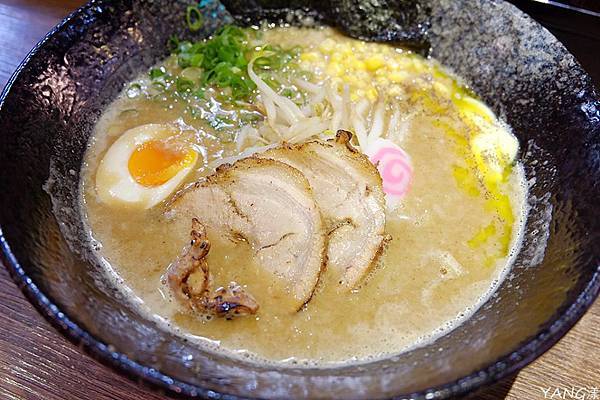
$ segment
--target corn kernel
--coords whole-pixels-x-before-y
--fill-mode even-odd
[[[371,80],[371,75],[368,71],[364,70],[360,70],[356,72],[359,79],[365,82],[367,82]]]
[[[336,76],[340,75],[343,73],[343,69],[342,68],[338,63],[334,62],[330,62],[327,67],[326,70],[326,71],[329,75]]]
[[[402,56],[404,57],[398,57],[394,60],[393,61],[393,65],[395,69],[404,69],[408,68],[409,65],[412,65],[412,62],[410,58],[406,56]]]
[[[402,68],[399,68],[399,64],[393,60],[391,60],[387,62],[387,69],[389,73],[392,73],[397,72]]]
[[[357,79],[356,75],[352,74],[346,74],[342,76],[343,81],[354,86],[355,86],[359,87],[360,85],[358,80]]]
[[[366,68],[372,71],[376,70],[382,67],[385,63],[385,61],[381,55],[375,55],[365,60]]]
[[[377,75],[375,78],[376,83],[379,85],[384,86],[384,85],[387,86],[390,82],[387,75]]]
[[[366,69],[366,65],[364,61],[356,59],[352,60],[352,65],[355,69],[359,69],[362,70]]]
[[[305,52],[300,55],[300,59],[303,61],[312,62],[319,60],[319,56],[317,53],[313,52]]]
[[[354,52],[351,46],[349,45],[343,45],[340,49],[339,47],[339,52],[340,52],[347,57],[355,55],[354,54]]]
[[[342,53],[338,52],[334,52],[330,57],[330,61],[341,62],[345,61],[344,60],[344,57]]]
[[[409,75],[408,74],[407,72],[403,71],[394,71],[388,75],[388,77],[391,81],[396,83],[400,83],[407,79]]]
[[[323,52],[328,53],[334,50],[336,43],[333,39],[329,38],[327,38],[321,43],[319,47]]]
[[[391,85],[388,90],[389,95],[396,97],[404,96],[405,94],[403,88],[397,85]]]

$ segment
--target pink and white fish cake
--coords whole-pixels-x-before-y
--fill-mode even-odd
[[[405,196],[410,189],[413,177],[413,170],[410,157],[404,150],[388,139],[379,138],[367,146],[366,153],[372,163],[376,165],[383,181],[383,189],[386,196],[386,202],[389,208],[394,208],[399,202],[401,198]]]

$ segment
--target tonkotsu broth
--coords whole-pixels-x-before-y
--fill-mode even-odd
[[[234,244],[209,233],[212,245],[208,260],[215,282],[221,286],[232,280],[242,284],[257,298],[260,308],[257,315],[228,320],[214,318],[209,321],[181,311],[181,306],[171,298],[168,287],[162,283],[163,273],[189,240],[190,221],[164,217],[164,203],[149,210],[116,207],[99,202],[95,189],[95,174],[100,161],[110,145],[126,130],[147,123],[172,123],[179,127],[182,136],[200,150],[201,156],[194,171],[185,181],[192,182],[213,172],[212,166],[220,158],[238,154],[235,143],[201,118],[193,118],[185,102],[165,98],[151,99],[143,95],[132,96],[127,90],[105,111],[98,123],[86,157],[83,173],[83,202],[92,236],[102,244],[100,253],[143,303],[143,309],[166,319],[183,334],[200,338],[208,347],[236,354],[248,354],[265,361],[288,361],[322,364],[370,359],[400,352],[431,339],[459,323],[480,305],[509,267],[511,255],[518,245],[524,217],[525,188],[520,165],[516,165],[500,188],[504,199],[496,209],[510,209],[514,218],[503,219],[490,206],[490,193],[484,189],[474,192],[469,181],[457,175],[457,166],[472,168],[468,145],[462,149],[453,132],[468,132],[473,129],[455,108],[433,108],[429,102],[410,101],[411,87],[423,80],[427,99],[444,103],[435,90],[436,82],[448,82],[450,78],[436,63],[410,54],[413,67],[405,70],[408,92],[392,94],[410,123],[406,131],[393,139],[411,156],[414,175],[411,188],[396,210],[388,210],[386,231],[392,238],[380,261],[361,288],[350,293],[338,293],[329,282],[333,278],[327,273],[313,298],[304,310],[292,314],[282,311],[286,296],[281,285],[252,262],[252,250],[245,244]],[[284,46],[300,45],[303,49],[300,58],[311,62],[321,43],[327,39],[358,46],[363,50],[387,48],[383,54],[402,61],[406,54],[383,45],[359,42],[342,36],[329,29],[274,28],[263,34],[266,41]],[[329,76],[328,68],[314,67],[311,78],[315,83]],[[415,71],[417,61],[437,71],[425,79],[422,72]]]

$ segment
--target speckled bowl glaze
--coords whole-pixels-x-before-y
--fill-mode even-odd
[[[136,308],[104,274],[102,265],[92,254],[94,244],[86,233],[78,200],[79,173],[88,138],[103,107],[114,99],[127,81],[166,55],[166,40],[173,34],[190,37],[184,26],[185,2],[158,0],[96,1],[86,5],[63,21],[27,56],[0,97],[0,220],[3,261],[25,294],[56,327],[94,356],[133,377],[180,395],[213,398],[444,398],[469,392],[515,372],[549,348],[574,324],[596,298],[600,288],[600,115],[598,99],[589,79],[576,61],[552,35],[508,3],[488,0],[455,1],[433,0],[428,2],[371,0],[366,2],[345,0],[289,2],[227,1],[227,7],[242,24],[264,17],[292,22],[322,21],[363,39],[400,41],[430,54],[466,78],[472,87],[514,130],[521,143],[520,154],[531,186],[528,200],[530,208],[524,244],[511,273],[492,298],[465,323],[430,345],[381,361],[337,368],[263,367],[205,351],[140,315]],[[202,1],[206,24],[194,37],[208,36],[217,26],[232,21],[232,15],[216,1]],[[303,12],[285,13],[280,9],[292,3]]]

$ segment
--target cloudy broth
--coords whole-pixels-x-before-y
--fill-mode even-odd
[[[218,160],[240,153],[235,141],[235,126],[224,129],[191,111],[189,102],[153,95],[144,95],[144,85],[134,86],[143,93],[131,93],[131,86],[105,110],[97,125],[86,156],[82,182],[82,201],[92,236],[102,245],[99,253],[140,300],[145,311],[164,318],[181,334],[195,337],[202,346],[234,355],[247,355],[261,361],[324,364],[372,359],[398,353],[431,340],[463,321],[487,298],[510,267],[511,255],[518,249],[525,212],[525,189],[521,166],[515,163],[499,185],[475,178],[477,163],[468,143],[474,129],[459,108],[445,97],[443,86],[452,87],[457,81],[436,62],[384,45],[359,42],[342,36],[330,29],[307,29],[299,35],[296,28],[277,28],[261,33],[264,40],[284,46],[301,46],[299,68],[310,69],[312,82],[316,83],[340,72],[332,64],[339,46],[346,46],[361,54],[374,54],[402,76],[396,91],[370,68],[370,59],[356,60],[359,79],[372,79],[372,84],[353,89],[358,98],[369,98],[370,90],[386,91],[387,99],[401,110],[403,128],[389,139],[401,146],[410,156],[414,173],[410,190],[395,208],[388,209],[385,232],[392,237],[376,266],[358,288],[343,294],[327,283],[334,278],[326,270],[311,301],[299,312],[292,313],[284,306],[286,297],[280,282],[263,272],[252,260],[252,251],[246,243],[236,244],[209,233],[212,245],[208,260],[215,282],[221,285],[234,281],[243,284],[261,305],[258,314],[229,320],[215,318],[207,320],[186,312],[172,297],[163,277],[167,268],[189,240],[190,220],[164,217],[165,202],[151,209],[119,208],[101,202],[96,194],[96,171],[103,156],[114,141],[128,129],[148,123],[170,123],[200,154],[197,164],[185,181],[192,182],[212,173]],[[510,135],[506,127],[495,120],[496,128]],[[219,99],[215,96],[213,110],[219,109]],[[369,75],[361,75],[362,61]],[[332,40],[338,48],[328,48]]]

